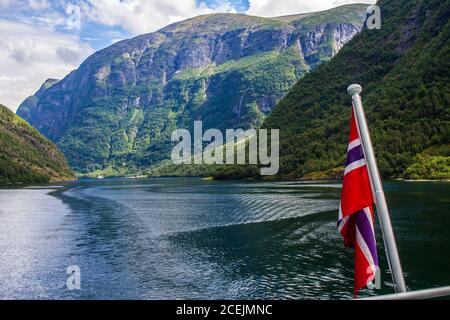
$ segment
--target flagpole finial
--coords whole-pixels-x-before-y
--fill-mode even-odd
[[[362,91],[362,87],[358,84],[354,84],[350,85],[347,89],[348,94],[352,96],[356,94],[360,94]]]

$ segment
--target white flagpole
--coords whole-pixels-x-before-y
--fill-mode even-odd
[[[388,262],[393,276],[395,292],[399,293],[406,292],[406,288],[393,230],[392,227],[378,168],[365,116],[360,95],[362,88],[359,84],[353,84],[348,87],[347,91],[352,97],[356,120],[359,131],[370,179],[371,183],[372,191],[374,195],[377,207],[377,212],[381,227],[385,245]]]

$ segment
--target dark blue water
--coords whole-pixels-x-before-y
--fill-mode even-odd
[[[18,188],[0,189],[0,299],[231,299],[343,299],[352,297],[353,258],[352,251],[344,248],[335,227],[340,187],[338,183],[311,184],[296,182],[270,182],[264,183],[203,181],[199,179],[146,179],[89,181]],[[408,286],[412,290],[450,284],[450,183],[390,182],[385,187]],[[374,292],[365,289],[360,296],[392,292],[391,281],[383,251],[381,237],[378,241],[382,272],[382,289]],[[72,265],[80,266],[81,274],[81,290],[68,290],[66,268]]]

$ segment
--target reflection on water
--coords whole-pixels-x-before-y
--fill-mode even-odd
[[[343,248],[341,239],[336,230],[336,217],[341,185],[334,183],[309,184],[296,182],[274,182],[260,183],[203,181],[199,179],[146,179],[142,180],[118,180],[84,181],[65,184],[13,189],[0,189],[0,298],[101,299],[255,299],[350,298],[352,292],[353,262],[352,251]],[[385,185],[408,285],[413,289],[450,284],[450,183],[403,183],[398,182]],[[81,290],[70,291],[66,287],[66,267],[77,264],[81,269]],[[379,237],[383,287],[378,293],[391,293],[391,284],[382,250],[382,241]],[[374,294],[365,290],[362,295]]]

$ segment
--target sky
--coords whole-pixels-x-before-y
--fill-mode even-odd
[[[49,78],[61,79],[71,71],[77,68],[84,59],[94,52],[118,41],[141,34],[155,31],[169,24],[202,14],[215,13],[242,13],[268,17],[324,10],[344,4],[355,3],[374,3],[375,0],[199,0],[0,0],[0,50],[1,54],[0,65],[0,103],[15,111],[23,100],[36,92],[44,81]]]

